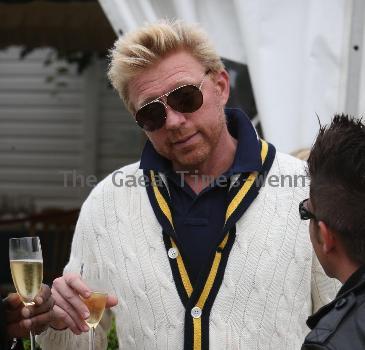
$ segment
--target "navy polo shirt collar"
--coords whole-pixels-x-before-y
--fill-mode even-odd
[[[226,174],[227,176],[231,176],[235,174],[250,172],[260,170],[261,166],[260,143],[255,129],[248,117],[240,109],[226,108],[225,112],[227,120],[227,126],[230,133],[237,141],[237,148],[233,164]],[[141,156],[140,169],[148,170],[152,170],[163,173],[168,173],[172,171],[171,162],[156,152],[152,144],[149,140],[147,140]]]

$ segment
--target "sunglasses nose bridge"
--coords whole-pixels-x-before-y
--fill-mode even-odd
[[[164,105],[166,113],[166,117],[167,119],[168,111],[176,111],[168,102],[168,98],[170,94],[170,92],[166,94],[159,97],[158,100],[158,101]]]

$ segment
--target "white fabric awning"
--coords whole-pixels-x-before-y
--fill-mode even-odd
[[[255,0],[183,0],[99,0],[115,31],[120,33],[132,30],[145,23],[154,21],[160,18],[180,18],[187,21],[200,23],[208,32],[221,56],[248,64],[257,106],[265,137],[269,141],[275,144],[279,150],[289,152],[311,145],[318,129],[317,113],[323,123],[329,122],[334,113],[350,112],[356,114],[365,110],[365,92],[361,96],[359,91],[365,91],[365,55],[362,48],[365,44],[364,26],[365,14],[365,2],[361,0],[283,0],[279,2],[274,0],[259,1]],[[358,49],[352,50],[356,44]]]

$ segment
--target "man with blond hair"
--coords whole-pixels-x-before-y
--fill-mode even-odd
[[[70,260],[63,276],[54,281],[52,289],[56,301],[55,318],[51,328],[37,339],[44,349],[87,349],[85,320],[89,312],[79,296],[89,297],[90,288],[79,276],[80,265],[94,262],[109,269],[114,296],[109,296],[107,307],[114,306],[119,346],[123,349],[298,349],[308,331],[305,324],[306,318],[335,295],[337,285],[326,277],[314,255],[307,233],[307,226],[298,219],[297,204],[308,192],[305,183],[294,187],[289,183],[277,184],[277,178],[304,176],[303,162],[275,151],[274,146],[259,138],[249,119],[239,110],[225,108],[229,95],[230,82],[221,60],[207,36],[199,27],[179,21],[160,21],[128,33],[117,41],[112,51],[109,78],[127,107],[148,138],[139,162],[121,168],[99,183],[83,205],[73,241]],[[110,316],[107,312],[96,332],[97,349],[105,349]]]

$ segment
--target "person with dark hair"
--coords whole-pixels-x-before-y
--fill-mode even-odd
[[[304,221],[310,219],[309,231],[314,250],[324,270],[328,276],[338,279],[343,285],[334,300],[320,309],[313,315],[308,318],[307,324],[312,330],[307,336],[301,350],[331,349],[352,350],[365,349],[365,128],[362,120],[343,115],[336,115],[329,127],[321,127],[308,160],[308,172],[311,180],[310,191],[310,198],[303,201],[299,205],[300,216]]]
[[[28,338],[30,330],[36,334],[38,334],[48,328],[53,316],[54,299],[52,297],[50,288],[46,285],[43,284],[40,291],[35,299],[35,305],[26,308],[17,293],[12,293],[6,298],[0,301],[0,350],[13,349],[23,349],[20,341],[16,347],[16,338]]]

